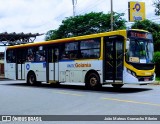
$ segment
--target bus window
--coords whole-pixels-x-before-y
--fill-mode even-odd
[[[81,41],[80,44],[81,57],[84,58],[99,58],[100,56],[100,39],[88,39],[90,40]]]
[[[57,48],[49,48],[49,56],[48,54],[49,61],[50,63],[57,62],[58,62],[59,54],[59,49]]]
[[[35,51],[36,55],[35,53],[35,61],[37,62],[41,61],[45,61],[45,50],[42,50],[44,49],[40,46],[38,50]]]
[[[27,61],[34,61],[34,53],[33,48],[29,48],[27,52]]]
[[[16,55],[14,50],[8,50],[6,56],[7,63],[15,63],[16,62],[16,58],[15,55]]]
[[[26,52],[27,54],[26,49],[17,49],[17,53],[16,51],[17,55],[17,63],[20,64],[24,63],[26,60],[26,54],[27,56]]]
[[[61,59],[65,60],[68,59],[77,59],[78,57],[78,42],[73,42],[75,43],[66,43],[64,47],[62,49],[63,52],[62,53]]]

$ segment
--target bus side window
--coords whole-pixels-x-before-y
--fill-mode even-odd
[[[32,48],[29,48],[27,52],[27,61],[34,61],[34,53]]]
[[[80,58],[84,59],[87,58],[85,59],[92,58],[99,58],[100,56],[100,38],[96,38],[94,39],[82,40],[80,43],[80,51],[81,55]]]
[[[67,53],[65,52],[63,52],[61,58],[65,60],[69,59],[69,57]]]
[[[41,51],[40,52],[40,61],[45,61],[45,50]]]
[[[34,61],[34,57],[33,54],[29,54],[31,55],[28,55],[28,61]]]
[[[62,57],[61,58],[65,60],[68,59],[72,59],[70,60],[75,59],[79,58],[78,57],[78,42],[72,42],[70,43],[66,43],[65,46],[63,46],[62,52],[63,50],[62,55]]]
[[[36,57],[35,61],[39,62],[40,61],[45,61],[45,50],[40,50],[36,51]]]
[[[54,52],[54,56],[53,54],[54,60],[56,62],[58,62],[59,56],[59,49],[57,47]]]
[[[49,60],[49,62],[53,63],[54,62],[58,62],[59,54],[59,49],[57,48],[50,48],[49,51],[49,56],[48,54]]]
[[[16,58],[15,57],[15,51],[11,50],[8,50],[7,53],[7,57],[6,55],[7,59],[6,57],[7,63],[15,63]]]

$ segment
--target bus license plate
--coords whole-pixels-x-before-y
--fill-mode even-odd
[[[149,81],[149,78],[144,78],[144,81]]]

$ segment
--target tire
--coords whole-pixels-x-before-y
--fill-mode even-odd
[[[102,87],[102,84],[101,86],[99,75],[95,73],[91,73],[89,74],[88,74],[85,82],[85,86],[89,89],[97,89]]]
[[[34,72],[30,72],[29,74],[28,72],[27,80],[27,84],[30,85],[38,85],[42,82],[37,82],[36,76]]]
[[[125,84],[112,84],[113,87],[117,89],[119,89]]]

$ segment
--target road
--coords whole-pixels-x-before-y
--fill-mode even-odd
[[[117,90],[108,85],[105,86],[101,89],[96,91],[90,90],[85,89],[85,87],[81,85],[75,85],[63,84],[59,86],[52,86],[47,84],[43,84],[40,86],[27,86],[25,81],[0,80],[0,115],[160,115],[160,85],[124,85],[121,89]]]

